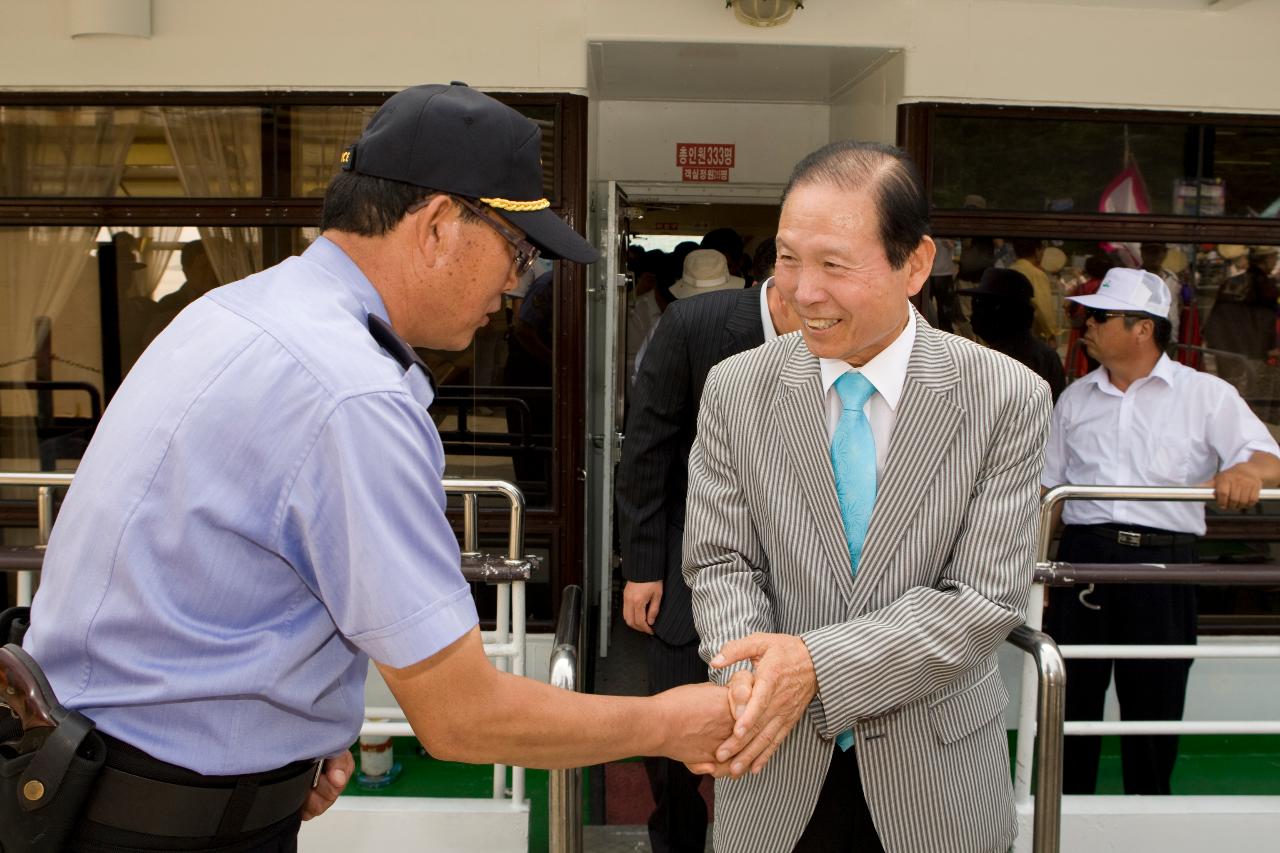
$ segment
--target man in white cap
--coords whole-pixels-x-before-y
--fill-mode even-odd
[[[1280,447],[1232,386],[1217,377],[1174,362],[1165,353],[1171,335],[1169,290],[1159,276],[1140,269],[1111,269],[1096,293],[1068,298],[1087,309],[1083,344],[1101,366],[1069,386],[1056,404],[1042,481],[1045,490],[1064,483],[1090,485],[1213,486],[1218,507],[1241,510],[1258,502],[1259,489],[1280,484]],[[1059,560],[1086,563],[1196,563],[1196,542],[1205,531],[1203,506],[1186,502],[1072,501],[1065,504]],[[1192,644],[1196,642],[1196,599],[1192,585],[1102,585],[1083,592],[1067,588],[1052,590],[1045,628],[1059,643],[1110,644]],[[1184,660],[1118,660],[1114,667],[1122,718],[1136,720],[1180,720],[1191,661]],[[1168,794],[1177,751],[1177,736],[1126,736],[1120,741],[1126,794]],[[1067,720],[1101,720],[1112,660],[1071,660],[1068,664]],[[1100,746],[1098,737],[1077,737],[1065,755],[1064,793],[1094,793]]]

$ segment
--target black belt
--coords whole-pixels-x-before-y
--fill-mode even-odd
[[[1070,525],[1068,529],[1130,547],[1164,547],[1194,544],[1199,538],[1194,534],[1180,532],[1158,531],[1147,528],[1108,524],[1098,525]]]
[[[268,782],[259,780],[281,776],[280,771],[223,778],[230,784],[222,787],[197,786],[148,778],[110,766],[103,767],[85,811],[84,818],[98,824],[133,833],[180,838],[218,837],[263,829],[299,813],[318,775],[321,766],[313,761],[300,765],[295,772]]]

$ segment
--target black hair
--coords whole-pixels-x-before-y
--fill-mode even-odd
[[[891,267],[896,270],[902,267],[930,230],[929,205],[918,169],[902,149],[882,143],[841,140],[829,144],[808,155],[796,165],[782,194],[783,206],[793,189],[801,185],[821,183],[852,191],[870,187],[879,219],[880,242]]]
[[[758,279],[763,280],[771,274],[776,265],[777,252],[775,237],[767,237],[755,249],[752,267],[752,272]]]
[[[1016,238],[1011,241],[1016,258],[1029,258],[1034,256],[1036,252],[1044,247],[1043,241],[1039,239],[1027,238]]]
[[[984,271],[980,279],[980,289],[972,295],[971,323],[974,330],[983,340],[990,344],[1013,342],[1030,335],[1034,317],[1033,288],[1026,276],[1016,270],[991,267]]]
[[[1091,255],[1085,259],[1084,267],[1085,273],[1092,279],[1102,279],[1113,266],[1111,259],[1105,255]]]
[[[1122,318],[1126,329],[1130,329],[1138,322],[1145,320],[1153,321],[1153,339],[1159,351],[1163,352],[1167,350],[1172,340],[1172,323],[1169,319],[1152,315],[1127,315]]]
[[[440,192],[408,183],[341,170],[331,180],[325,193],[320,226],[322,231],[331,229],[371,237],[382,236],[395,228],[406,214],[410,206]],[[474,222],[477,216],[464,206],[458,205],[460,217],[464,222]]]
[[[705,249],[714,249],[724,255],[731,267],[738,267],[744,248],[743,238],[733,228],[721,227],[710,231],[701,239],[700,248]]]

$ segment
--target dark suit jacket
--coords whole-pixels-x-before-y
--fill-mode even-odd
[[[681,550],[684,526],[688,457],[695,437],[699,403],[708,371],[721,360],[760,345],[764,341],[758,289],[718,291],[676,301],[665,311],[649,344],[636,377],[616,481],[616,496],[624,578],[639,582],[664,581],[663,595],[653,631],[667,643],[678,645],[696,640],[689,591],[681,573]]]

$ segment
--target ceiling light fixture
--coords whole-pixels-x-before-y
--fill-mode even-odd
[[[738,20],[746,24],[757,27],[771,27],[780,25],[788,21],[796,9],[804,9],[802,0],[726,0],[725,7],[732,7]]]

